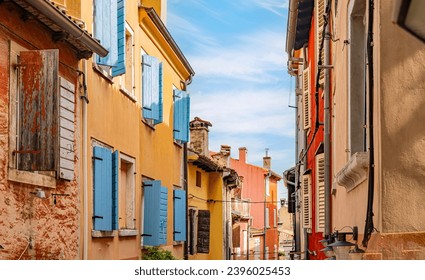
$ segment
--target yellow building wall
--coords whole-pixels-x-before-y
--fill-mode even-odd
[[[89,105],[87,104],[87,160],[88,165],[87,172],[88,194],[87,192],[88,207],[85,211],[88,211],[88,259],[140,259],[140,195],[141,176],[135,176],[135,224],[139,234],[129,237],[118,237],[118,233],[115,237],[96,238],[91,236],[91,231],[93,227],[92,217],[93,213],[93,168],[91,159],[93,155],[93,140],[99,141],[136,160],[135,173],[141,174],[140,164],[136,161],[140,158],[140,134],[139,130],[140,114],[140,81],[137,77],[141,75],[140,68],[136,66],[141,64],[137,49],[141,42],[138,36],[134,35],[135,69],[135,94],[137,102],[133,101],[119,90],[120,80],[119,76],[110,81],[93,68],[93,59],[87,61],[86,70]],[[126,0],[126,21],[133,30],[138,30],[137,0]],[[93,6],[92,1],[82,1],[81,18],[85,21],[88,31],[92,33],[93,22],[92,18],[93,12]],[[126,217],[119,200],[119,222]],[[84,236],[83,225],[81,235]],[[83,177],[80,184],[83,185]]]
[[[215,172],[211,173],[205,171],[189,163],[188,173],[189,195],[188,207],[193,207],[199,210],[210,210],[210,250],[209,254],[198,253],[194,255],[189,255],[189,260],[220,260],[224,258],[223,246],[224,242],[223,232],[224,228],[223,223],[223,202],[218,202],[222,200],[223,196],[223,182],[220,173]],[[201,172],[201,187],[196,187],[196,171]],[[217,202],[207,202],[207,200],[216,200]]]

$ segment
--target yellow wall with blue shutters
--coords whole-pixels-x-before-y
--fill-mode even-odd
[[[125,0],[125,21],[126,43],[131,42],[133,63],[124,74],[113,77],[109,76],[107,67],[96,66],[95,59],[80,64],[80,69],[86,71],[88,104],[81,104],[79,110],[79,125],[82,139],[87,149],[87,167],[82,163],[80,168],[86,170],[86,178],[80,178],[81,192],[81,259],[86,255],[88,259],[141,259],[142,212],[141,203],[143,195],[142,188],[142,176],[155,180],[160,180],[162,185],[168,189],[167,242],[163,247],[172,251],[174,256],[179,259],[183,258],[183,244],[173,242],[173,187],[178,186],[183,187],[183,145],[174,141],[173,136],[173,88],[184,89],[184,83],[188,81],[194,73],[189,64],[181,54],[176,54],[174,47],[167,38],[170,34],[161,29],[161,24],[153,11],[138,7],[139,0]],[[131,199],[120,188],[118,192],[119,228],[112,232],[93,231],[93,171],[92,155],[94,145],[105,146],[113,151],[117,150],[125,159],[120,160],[120,183],[124,184],[131,176],[123,178],[124,174],[129,174],[128,160],[134,159],[134,205],[126,206]],[[155,125],[142,117],[142,61],[141,57],[142,53],[158,58],[163,66],[163,122]],[[85,21],[88,31],[96,36],[93,20],[93,1],[81,1],[81,18]],[[134,224],[124,222],[126,211],[133,206]],[[133,79],[133,85],[128,86],[129,73]],[[87,194],[82,190],[87,186]],[[83,139],[84,131],[87,137]],[[88,203],[85,208],[84,200]],[[128,224],[132,228],[125,228]]]

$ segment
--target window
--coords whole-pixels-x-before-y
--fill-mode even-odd
[[[349,18],[348,25],[349,43],[348,47],[349,51],[348,56],[349,61],[348,65],[349,81],[349,104],[348,108],[349,112],[349,148],[351,155],[352,155],[358,152],[366,152],[366,75],[366,35],[367,35],[365,22],[366,2],[365,0],[352,0],[349,4]]]
[[[308,174],[302,176],[301,189],[302,187],[302,222],[303,228],[308,229],[312,228],[311,227],[311,209],[310,205],[311,201],[311,176]]]
[[[274,218],[273,222],[274,221],[273,223],[275,228],[277,227],[278,218],[277,217],[277,209],[273,209],[273,220]]]
[[[122,55],[124,55],[124,59],[120,65],[121,68],[116,69],[121,69],[122,73],[120,77],[120,90],[127,95],[135,102],[135,95],[134,90],[135,86],[134,81],[134,77],[135,73],[134,68],[134,33],[130,26],[126,22],[125,27],[125,46],[124,44],[125,49]]]
[[[74,134],[75,130],[74,120],[75,116],[75,85],[69,81],[59,76],[59,50],[26,50],[13,42],[10,43],[10,87],[9,164],[8,180],[48,187],[56,187],[56,182],[54,178],[69,180],[74,180],[75,158],[74,150],[75,146]]]
[[[266,195],[269,196],[270,196],[270,181],[269,177],[266,177],[265,179]]]
[[[112,231],[118,229],[118,199],[119,153],[118,151],[112,152],[112,150],[106,147],[96,146],[93,149],[93,195],[94,199],[93,222],[93,227],[94,231]]]
[[[201,187],[202,185],[202,173],[198,171],[196,171],[196,185],[197,187]]]
[[[197,252],[200,253],[204,253],[208,254],[209,252],[210,238],[210,211],[208,210],[198,210],[198,214],[197,233]]]
[[[144,119],[149,120],[151,125],[162,123],[163,119],[163,98],[162,67],[162,63],[155,57],[144,54],[142,56],[142,115]]]
[[[197,249],[197,210],[194,208],[190,208],[189,211],[188,215],[189,215],[188,225],[189,241],[188,239],[189,252],[192,256],[193,255],[197,253],[196,247]]]
[[[267,208],[269,207],[265,208],[265,226],[266,228],[270,228],[270,219],[269,208]]]
[[[175,88],[173,96],[174,98],[174,139],[183,143],[187,143],[189,140],[189,129],[190,107],[190,98],[186,91],[182,91]]]
[[[302,98],[303,106],[303,126],[304,130],[308,130],[311,126],[311,114],[310,109],[311,111],[310,104],[310,67],[307,67],[307,68],[303,70],[302,76],[303,94]]]
[[[143,206],[144,204],[143,213],[143,231],[142,235],[143,239],[143,245],[156,246],[166,244],[167,238],[167,229],[168,189],[161,185],[161,181],[157,180],[148,180],[143,182]]]
[[[323,153],[316,155],[316,232],[324,232],[325,228],[325,161],[324,154]]]
[[[323,40],[323,35],[325,20],[324,18],[325,14],[325,1],[323,0],[315,0],[315,17],[316,29],[315,27],[316,33],[316,60],[318,64],[320,58],[323,66],[324,64],[324,50],[323,46],[321,49],[321,44]],[[319,83],[320,85],[324,85],[325,76],[325,72],[323,69],[320,73],[319,79]],[[319,71],[318,67],[317,66],[317,71]]]
[[[174,229],[173,233],[174,237],[174,241],[186,241],[186,191],[185,191],[181,189],[174,189],[173,194],[173,217],[174,221],[173,225]]]
[[[107,56],[101,57],[95,54],[95,62],[106,75],[114,77],[125,73],[125,0],[94,0],[94,37],[100,41],[100,42],[109,52]]]
[[[124,154],[120,153],[119,172],[119,184],[118,188],[119,194],[119,230],[120,228],[119,236],[132,236],[137,234],[136,230],[135,217],[135,159]]]

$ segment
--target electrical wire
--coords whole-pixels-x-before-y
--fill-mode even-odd
[[[227,202],[225,203],[239,202],[247,204],[254,204],[275,203],[280,203],[280,201],[243,201],[221,200],[207,199],[201,198],[191,194],[189,194],[189,199],[193,198],[206,202],[210,203],[213,202],[213,203],[218,202]]]

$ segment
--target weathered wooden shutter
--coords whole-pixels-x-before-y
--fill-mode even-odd
[[[197,233],[196,226],[196,210],[192,209],[190,209],[189,212],[189,252],[192,256],[193,255],[197,253],[196,248],[196,231]]]
[[[210,211],[208,210],[198,210],[198,223],[197,244],[197,252],[200,253],[209,253],[210,237]]]
[[[109,231],[113,230],[113,223],[112,219],[113,215],[113,207],[112,194],[113,190],[112,183],[112,176],[111,172],[112,168],[112,154],[110,150],[105,148],[96,146],[93,150],[94,184],[93,188],[94,194],[94,211],[93,215],[94,229],[99,230]]]
[[[118,45],[117,49],[118,53],[118,57],[116,65],[112,69],[112,76],[114,77],[126,73],[126,67],[125,63],[126,57],[126,43],[125,20],[125,0],[118,0],[117,3],[117,41]]]
[[[94,28],[95,38],[100,40],[101,45],[105,47],[109,52],[107,56],[103,57],[96,55],[96,61],[98,64],[110,66],[115,66],[118,60],[118,52],[117,11],[117,0],[95,0],[94,4],[95,6],[94,21],[95,25]]]
[[[119,181],[118,183],[119,177],[119,151],[115,151],[112,155],[112,191],[111,195],[112,201],[112,226],[113,230],[118,229],[118,187]]]
[[[153,181],[149,181],[144,183],[144,215],[143,244],[151,246],[158,246],[166,243],[167,227],[167,211],[168,207],[167,203],[168,199],[168,189],[161,186],[161,182],[157,180]]]
[[[162,64],[157,58],[145,54],[142,57],[143,62],[142,63],[142,114],[144,118],[154,120],[155,125],[162,122]]]
[[[185,143],[189,141],[189,129],[190,107],[190,96],[184,91],[176,89],[174,91],[174,139]]]
[[[19,144],[17,154],[19,155],[18,160],[18,169],[29,171],[55,171],[58,164],[58,145],[59,140],[58,117],[58,82],[59,50],[39,50],[37,51],[24,51],[20,53],[20,83],[19,104],[20,108],[19,119]]]
[[[323,39],[323,34],[325,19],[324,21],[325,9],[325,0],[315,0],[315,5],[316,29],[315,27],[316,33],[316,54],[317,64],[319,61],[320,58],[323,66],[324,64],[324,48],[320,49],[321,43]],[[319,84],[323,85],[325,77],[325,72],[323,68],[320,73],[319,80]]]
[[[174,221],[174,241],[186,241],[186,191],[182,190],[174,190],[174,211],[173,215]]]
[[[241,234],[240,225],[237,225],[233,227],[232,234],[232,243],[234,248],[241,247]]]
[[[60,156],[59,161],[59,178],[67,180],[74,180],[75,160],[75,112],[75,85],[61,77],[60,80],[60,95],[59,108],[60,122],[59,138],[60,136],[59,144],[60,148],[59,149]]]
[[[310,69],[309,67],[305,69],[304,68],[302,76],[303,82],[303,121],[304,127],[303,125],[304,130],[310,129],[311,125],[311,114],[310,109],[311,111],[310,104]]]
[[[302,178],[302,220],[303,228],[308,229],[312,228],[311,227],[311,176],[309,175],[303,175]]]
[[[323,153],[316,155],[316,181],[315,179],[316,187],[316,232],[323,232],[325,229],[325,161],[324,154]]]

